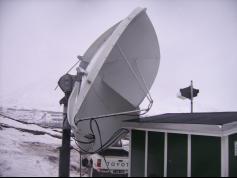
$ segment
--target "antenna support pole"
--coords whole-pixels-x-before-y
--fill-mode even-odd
[[[59,177],[69,177],[70,175],[70,152],[71,146],[70,142],[71,134],[71,130],[70,126],[68,122],[67,115],[67,111],[68,101],[70,94],[68,93],[66,94],[65,92],[65,97],[62,99],[60,103],[63,102],[64,106],[63,113],[63,127],[62,142],[62,146],[60,149],[59,167]]]
[[[194,96],[193,91],[193,81],[191,81],[191,113],[193,113],[193,100]]]
[[[180,89],[181,96],[186,99],[190,99],[191,103],[191,113],[195,112],[194,111],[194,98],[198,96],[199,93],[199,89],[195,89],[193,85],[193,81],[191,81],[191,85],[190,86],[186,88]]]
[[[60,150],[59,167],[59,177],[69,177],[70,175],[70,157],[71,143],[70,145],[71,139],[71,129],[70,125],[68,121],[67,115],[68,101],[70,96],[73,89],[74,84],[76,81],[81,83],[82,79],[83,76],[86,75],[85,70],[84,72],[81,68],[77,68],[77,75],[75,76],[69,74],[65,74],[65,75],[61,77],[58,83],[58,86],[61,88],[65,95],[60,101],[60,105],[64,104],[63,115],[63,129],[62,142],[62,146]]]
[[[60,149],[59,168],[59,177],[69,177],[70,175],[70,155],[71,143],[70,145],[71,139],[71,128],[68,122],[67,115],[68,101],[71,93],[73,89],[74,77],[72,76],[73,75],[67,74],[63,76],[59,79],[58,86],[61,88],[65,95],[60,101],[60,105],[64,104],[63,113],[63,128],[62,141],[62,145]]]

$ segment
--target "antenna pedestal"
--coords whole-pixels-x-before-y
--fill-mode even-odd
[[[60,149],[59,167],[59,177],[69,177],[70,175],[70,151],[71,143],[70,145],[71,132],[71,128],[68,122],[67,116],[67,112],[68,100],[70,95],[69,94],[65,94],[65,97],[59,102],[63,104],[64,104],[63,115],[63,127],[62,142],[62,146]]]
[[[64,104],[63,115],[63,129],[62,142],[62,146],[60,150],[59,167],[59,177],[69,177],[70,175],[70,157],[71,143],[70,145],[71,137],[71,129],[70,124],[69,124],[67,115],[68,105],[69,98],[72,92],[75,81],[81,82],[83,74],[84,75],[85,75],[84,72],[79,69],[78,68],[77,75],[75,76],[68,74],[65,75],[61,77],[58,83],[58,85],[62,90],[65,94],[65,95],[60,101],[60,105]]]
[[[68,122],[67,115],[68,101],[73,88],[73,76],[69,74],[65,74],[67,75],[62,76],[59,81],[58,84],[59,86],[65,94],[65,95],[60,101],[60,105],[64,104],[63,115],[63,127],[62,142],[62,146],[60,149],[59,168],[59,177],[69,177],[70,175],[70,152],[71,146],[70,142],[71,134],[71,128]]]

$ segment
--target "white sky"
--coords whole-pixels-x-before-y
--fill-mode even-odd
[[[169,112],[189,112],[189,101],[177,99],[176,95],[179,89],[188,86],[193,79],[195,87],[200,89],[200,94],[195,102],[195,111],[203,112],[208,111],[237,111],[237,80],[236,76],[237,60],[237,1],[233,0],[132,0],[100,0],[31,0],[0,0],[0,106],[14,106],[30,108],[60,110],[58,102],[63,95],[61,91],[54,91],[59,77],[77,61],[76,56],[84,53],[89,46],[100,34],[125,17],[137,6],[146,7],[149,16],[157,32],[161,51],[161,63],[159,73],[151,91],[155,104],[150,114],[155,114]]]

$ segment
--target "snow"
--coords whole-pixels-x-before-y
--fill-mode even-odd
[[[0,118],[0,123],[5,125],[17,127],[19,129],[31,130],[36,131],[43,132],[47,134],[54,135],[57,137],[61,137],[61,134],[54,131],[50,129],[46,129],[41,127],[34,124],[27,124],[27,125],[13,120],[6,118]]]
[[[51,129],[45,129],[33,124],[25,124],[2,117],[0,117],[0,176],[9,177],[13,176],[22,177],[53,177],[58,176],[59,152],[59,148],[61,145],[61,139],[52,136],[60,136],[59,132],[56,132]],[[71,176],[75,177],[79,177],[79,155],[76,151],[72,150],[71,153]],[[38,131],[43,132],[46,134],[39,135],[35,135],[29,131]],[[13,128],[9,128],[10,125]],[[24,128],[24,131],[20,130]]]
[[[36,124],[45,127],[56,127],[61,128],[62,126],[63,116],[62,112],[57,112],[40,110],[34,109],[35,110],[28,109],[12,108],[0,107],[0,114],[13,118],[16,120],[23,121],[29,123]]]
[[[35,177],[42,176],[57,176],[57,165],[55,164],[57,160],[57,147],[59,144],[59,140],[54,139],[47,136],[33,136],[27,133],[22,133],[14,129],[1,130],[0,141],[0,152],[1,156],[0,165],[1,165],[0,169],[0,173],[4,176],[21,176],[19,177],[27,176],[31,176]]]

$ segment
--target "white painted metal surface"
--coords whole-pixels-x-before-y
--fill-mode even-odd
[[[229,177],[229,136],[225,136],[221,138],[221,176],[224,177]]]
[[[132,130],[129,130],[129,138],[130,142],[129,143],[129,164],[128,177],[131,177],[131,171],[132,165],[131,167],[132,159]]]
[[[191,173],[192,175],[192,139],[191,141],[192,135],[188,135],[188,149],[187,164],[188,162],[187,167],[188,165],[187,170],[187,177],[192,177]]]
[[[164,152],[164,177],[167,177],[168,173],[168,133],[165,133],[165,137]]]
[[[144,177],[148,177],[148,145],[149,139],[148,141],[149,133],[147,130],[145,133],[146,134],[145,139],[145,167],[144,171],[145,169]]]
[[[83,60],[89,64],[83,67],[88,75],[85,75],[82,80],[81,87],[77,81],[69,100],[68,113],[69,122],[72,127],[76,139],[80,141],[80,146],[84,151],[93,152],[97,150],[109,140],[113,134],[121,128],[122,121],[133,118],[132,116],[112,116],[98,120],[99,131],[96,123],[90,124],[90,120],[83,119],[104,115],[109,115],[115,113],[138,110],[141,103],[147,95],[154,81],[158,71],[160,59],[160,54],[158,42],[156,34],[152,24],[146,13],[146,9],[142,8],[137,8],[126,18],[105,32],[87,51],[84,55]],[[88,144],[91,140],[86,136],[95,134],[95,141]],[[102,139],[102,144],[100,140],[100,134]],[[135,113],[137,116],[139,113]]]
[[[185,134],[189,135],[189,134],[193,135],[208,136],[220,137],[227,136],[231,135],[237,132],[237,123],[235,122],[221,126],[222,125],[211,125],[191,124],[182,124],[162,123],[148,123],[130,122],[125,122],[122,127],[129,129],[133,129],[147,131],[164,132],[180,134]]]

